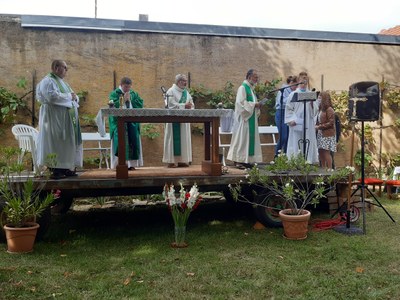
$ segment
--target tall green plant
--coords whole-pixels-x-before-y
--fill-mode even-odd
[[[45,210],[59,195],[58,193],[48,193],[43,197],[42,192],[46,181],[34,182],[32,178],[28,176],[22,176],[25,166],[19,160],[21,153],[21,149],[10,147],[5,147],[0,149],[1,156],[2,161],[1,166],[0,196],[1,200],[5,202],[1,215],[4,216],[5,222],[10,226],[18,228],[24,227],[27,222],[35,222],[37,217],[39,217]],[[50,166],[55,165],[55,155],[50,155],[47,159]],[[41,174],[46,177],[46,172]]]

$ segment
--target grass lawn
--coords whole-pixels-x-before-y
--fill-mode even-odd
[[[98,210],[86,212],[71,211],[65,215],[54,216],[50,230],[43,240],[36,243],[33,253],[19,255],[6,253],[6,243],[0,243],[0,299],[257,299],[400,299],[400,232],[398,224],[391,221],[381,208],[375,207],[373,212],[368,212],[366,217],[367,235],[349,236],[330,230],[310,233],[305,241],[292,241],[282,238],[282,229],[253,230],[254,221],[248,206],[236,206],[222,202],[200,204],[199,208],[190,216],[187,229],[188,249],[175,249],[170,247],[173,237],[173,223],[166,206],[135,210]],[[381,199],[384,205],[396,221],[400,221],[400,201]],[[312,218],[328,218],[330,215],[314,212]]]

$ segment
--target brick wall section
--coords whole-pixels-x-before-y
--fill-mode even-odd
[[[176,74],[190,72],[192,86],[201,84],[211,88],[222,88],[226,81],[231,81],[238,87],[250,67],[258,69],[262,81],[283,77],[305,70],[311,75],[311,87],[328,90],[347,90],[350,84],[360,81],[380,81],[383,77],[392,82],[398,82],[400,67],[400,53],[398,45],[379,45],[355,43],[303,41],[237,37],[228,37],[154,33],[97,31],[61,29],[43,29],[21,28],[19,17],[0,16],[0,85],[16,91],[15,85],[20,77],[26,77],[31,85],[32,75],[35,71],[37,82],[49,72],[51,61],[56,58],[64,59],[70,67],[66,79],[75,91],[88,90],[89,94],[87,101],[80,107],[81,114],[86,113],[96,114],[99,108],[106,105],[109,93],[113,88],[113,73],[117,74],[117,83],[123,75],[133,78],[133,87],[145,101],[145,107],[163,107],[163,102],[160,86],[170,87]],[[146,165],[156,165],[161,163],[163,133],[154,141],[149,142],[158,153],[144,158]],[[385,130],[384,151],[394,152],[398,147],[393,131]],[[348,142],[344,139],[345,148],[337,156],[338,165],[345,164],[350,160],[346,156],[349,152]],[[193,144],[195,163],[202,157],[201,137]],[[397,117],[396,112],[389,112],[383,120],[391,125]],[[265,154],[265,161],[272,160],[272,150]]]

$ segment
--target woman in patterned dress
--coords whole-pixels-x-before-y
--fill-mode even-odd
[[[328,169],[332,169],[332,158],[330,152],[336,152],[336,140],[335,117],[335,113],[332,104],[330,94],[325,91],[320,93],[321,102],[320,107],[320,111],[318,117],[317,124],[315,127],[317,131],[317,144],[320,162],[322,167]]]

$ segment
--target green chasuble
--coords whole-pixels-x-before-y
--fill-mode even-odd
[[[255,119],[256,117],[255,110],[252,115],[249,119],[248,121],[249,127],[249,144],[248,155],[250,156],[254,156],[255,150],[254,151],[255,145]],[[249,102],[254,102],[253,95],[251,89],[246,83],[241,84],[245,87],[246,93],[246,100]]]
[[[180,123],[172,123],[173,135],[173,142],[174,156],[180,156],[181,154],[181,128]],[[187,97],[187,91],[185,88],[182,93],[181,100],[180,98],[179,103],[186,103]]]
[[[140,123],[127,122],[125,125],[125,132],[124,136],[126,149],[125,150],[126,156],[125,160],[138,160],[140,156]],[[109,118],[110,133],[110,137],[113,141],[114,149],[114,155],[118,157],[118,137],[117,122],[117,118],[111,115]],[[143,108],[143,99],[139,96],[137,92],[130,90],[130,107],[134,109]],[[123,96],[123,91],[119,88],[116,89],[109,94],[109,99],[113,101],[115,108],[120,108],[120,104],[119,102],[120,96]]]
[[[76,117],[75,110],[74,108],[69,108],[69,114],[71,118],[73,125],[74,129],[76,146],[82,144],[82,138],[80,125],[79,120],[80,119]],[[47,76],[55,80],[59,89],[60,89],[61,93],[72,93],[73,91],[69,85],[64,81],[62,82],[66,85],[65,86],[60,82],[60,78],[53,73],[49,73]]]

